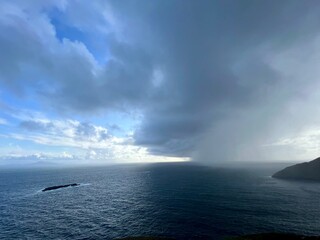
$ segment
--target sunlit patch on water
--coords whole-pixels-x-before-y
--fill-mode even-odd
[[[177,239],[222,239],[226,236],[231,236],[264,232],[290,232],[307,235],[320,235],[319,221],[320,211],[319,197],[320,184],[316,183],[283,181],[271,178],[272,173],[260,170],[227,170],[177,164],[165,164],[145,167],[124,166],[107,168],[71,169],[42,172],[14,172],[0,175],[0,182],[3,183],[0,188],[0,239],[63,239],[67,238],[82,239],[111,239],[129,236],[165,236]],[[53,186],[57,183],[80,182],[80,186],[42,192],[43,186]]]

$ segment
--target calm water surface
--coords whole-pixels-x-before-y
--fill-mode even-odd
[[[266,232],[291,232],[310,235],[320,235],[320,184],[311,182],[292,182],[273,179],[269,176],[277,169],[229,169],[204,167],[187,164],[158,164],[142,166],[116,166],[67,169],[33,170],[0,170],[0,239],[110,239],[128,236],[166,236],[181,239],[222,239],[227,236]],[[40,192],[44,187],[75,182],[81,183],[81,186],[68,188],[47,192]]]

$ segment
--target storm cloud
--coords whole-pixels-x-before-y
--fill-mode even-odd
[[[316,128],[320,117],[317,103],[320,99],[318,91],[320,72],[318,68],[320,53],[320,6],[317,1],[256,1],[252,0],[238,1],[194,1],[162,0],[158,1],[95,1],[85,4],[79,1],[36,2],[29,4],[8,1],[0,7],[0,50],[3,56],[0,60],[0,85],[17,98],[32,99],[61,116],[76,114],[84,116],[97,114],[102,117],[113,111],[140,115],[141,119],[132,136],[135,145],[147,148],[151,155],[182,157],[190,157],[197,161],[211,162],[230,160],[277,160],[308,157],[319,152],[313,145],[302,149],[297,146],[279,144],[283,138],[294,139],[305,130]],[[64,16],[64,24],[75,32],[72,36],[63,36],[56,19],[59,14]],[[79,125],[77,134],[86,136],[94,130],[90,122]],[[29,129],[51,127],[23,121],[21,127]],[[88,34],[86,42],[76,39],[76,34]],[[107,134],[100,137],[108,138]]]
[[[269,1],[265,2],[249,1],[183,1],[165,1],[151,7],[149,13],[144,15],[140,21],[149,25],[148,29],[154,29],[155,40],[154,48],[159,47],[161,52],[161,68],[165,77],[163,84],[155,94],[155,101],[145,110],[145,118],[139,130],[136,131],[136,143],[148,146],[151,153],[191,156],[200,161],[210,161],[240,159],[247,160],[252,158],[270,160],[273,149],[265,149],[264,145],[269,142],[309,124],[310,117],[315,118],[316,106],[309,114],[301,110],[292,111],[295,103],[312,105],[310,87],[318,87],[316,63],[311,60],[317,56],[319,17],[319,7],[313,2],[304,3],[300,1]],[[291,158],[290,153],[286,155],[279,154],[279,158]],[[130,5],[130,13],[135,14]]]

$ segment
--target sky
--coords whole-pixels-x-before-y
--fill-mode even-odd
[[[43,162],[55,164],[95,164],[176,161],[190,160],[207,164],[231,161],[289,161],[310,160],[320,155],[320,6],[317,0],[302,1],[288,0],[279,1],[233,0],[218,1],[162,0],[143,1],[139,0],[110,1],[100,0],[85,1],[81,0],[2,0],[0,7],[0,164],[25,166]]]

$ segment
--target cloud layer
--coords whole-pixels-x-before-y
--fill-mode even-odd
[[[22,120],[16,124],[22,129],[20,133],[7,133],[6,136],[51,145],[64,141],[64,146],[85,148],[104,149],[117,145],[114,141],[121,138],[123,146],[147,149],[149,155],[181,157],[191,157],[197,161],[212,162],[226,160],[286,160],[312,157],[320,153],[314,146],[318,138],[314,138],[312,145],[292,144],[300,141],[282,139],[297,139],[315,129],[320,117],[317,102],[320,98],[317,91],[320,74],[318,68],[320,41],[318,30],[320,26],[319,4],[315,1],[191,1],[94,1],[85,4],[75,1],[36,1],[27,4],[23,1],[5,1],[0,8],[0,50],[3,56],[0,60],[0,85],[3,90],[2,95],[7,105],[16,105],[7,99],[27,101],[31,106],[36,105],[44,114],[58,116],[59,120]],[[116,137],[109,133],[106,124],[102,126],[91,122],[97,121],[102,122],[105,116],[116,112],[127,113],[131,122],[138,122],[130,131],[130,141],[124,141],[125,137]],[[4,126],[8,121],[0,116],[0,123]],[[74,120],[85,116],[86,121]]]

